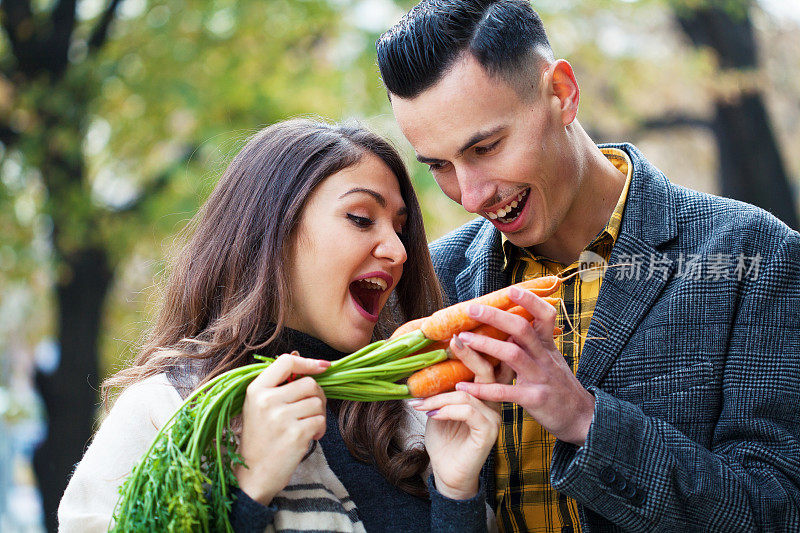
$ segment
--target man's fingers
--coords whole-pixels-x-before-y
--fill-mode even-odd
[[[483,384],[468,382],[461,382],[456,385],[457,391],[463,391],[481,400],[491,402],[509,402],[513,401],[514,393],[514,386],[496,383],[488,384]]]
[[[477,304],[473,304],[468,307],[469,316],[481,322],[494,327],[512,337],[519,338],[531,333],[531,325],[525,318],[491,306]]]
[[[530,354],[521,346],[515,342],[506,341],[502,341],[481,335],[474,334],[470,332],[463,332],[459,334],[460,340],[474,350],[494,357],[505,363],[509,366],[519,375],[523,375],[530,379],[534,379],[541,373],[534,358],[541,350],[531,350]],[[536,345],[536,340],[532,338],[532,343]]]
[[[496,382],[504,384],[511,384],[516,375],[513,369],[505,363],[501,362],[498,366],[496,370]]]
[[[475,375],[474,381],[480,383],[490,383],[495,381],[494,368],[492,364],[485,358],[463,343],[457,335],[454,335],[449,346],[452,353],[468,367]]]
[[[275,387],[287,381],[293,374],[298,375],[311,375],[321,373],[330,366],[330,362],[322,360],[304,358],[296,355],[288,354],[284,354],[280,356],[257,377],[253,381],[248,388],[252,387],[256,389],[264,387]]]
[[[553,343],[553,332],[558,312],[553,306],[538,296],[527,290],[523,290],[517,287],[510,287],[509,294],[512,301],[525,308],[534,318],[533,323],[533,328],[541,340],[549,343]]]

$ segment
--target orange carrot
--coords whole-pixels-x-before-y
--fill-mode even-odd
[[[394,331],[390,337],[391,340],[399,336],[420,328],[422,324],[427,317],[422,317],[405,323],[400,326]]]
[[[406,384],[412,397],[422,398],[427,397],[447,391],[454,390],[455,384],[462,381],[471,381],[474,377],[474,373],[458,360],[446,360],[428,367],[421,369],[408,378]]]
[[[411,375],[406,382],[412,397],[426,397],[450,391],[455,390],[455,384],[462,381],[471,381],[474,377],[474,373],[465,366],[459,359],[449,359],[418,371]],[[472,330],[473,333],[480,334],[499,340],[504,340],[508,339],[508,334],[491,326],[482,323]],[[438,341],[419,351],[426,352],[435,349],[448,349],[450,340],[445,341]],[[529,320],[533,318],[527,310],[521,306],[515,306],[507,311],[522,316]],[[544,297],[545,301],[558,309],[560,300],[556,298]],[[495,367],[499,362],[497,359],[486,354],[481,355]],[[553,336],[561,335],[564,331],[558,327],[554,327]]]
[[[511,307],[513,303],[510,298],[510,287],[516,287],[530,291],[541,297],[549,296],[558,289],[562,280],[556,276],[544,276],[519,283],[479,297],[456,304],[436,312],[422,322],[420,328],[428,339],[440,341],[450,339],[453,334],[464,331],[469,331],[477,327],[481,322],[468,316],[467,310],[470,304],[483,304],[505,310]]]
[[[505,340],[508,335],[494,327],[483,323],[474,328],[471,332],[482,335],[501,340]],[[451,340],[449,339],[436,341],[415,353],[423,353],[441,349],[448,349]],[[520,306],[516,306],[508,311],[531,320],[532,318],[528,312]],[[405,324],[397,330],[405,329],[408,324],[415,323],[423,319],[419,319]],[[419,325],[415,328],[407,329],[401,333],[405,333],[414,329],[419,329]],[[394,332],[392,337],[396,336],[398,332]]]
[[[478,326],[471,330],[472,333],[483,335],[492,338],[505,341],[508,337],[508,334],[494,327],[481,322]],[[445,340],[437,341],[416,352],[415,354],[425,353],[440,349],[449,349],[450,339]],[[394,337],[419,328],[418,324],[426,318],[411,321],[399,327],[391,336]],[[521,306],[515,306],[507,310],[508,312],[525,318],[529,321],[533,322],[533,317],[526,309]],[[545,301],[557,309],[560,301],[559,299],[550,297],[543,297]],[[564,331],[557,327],[554,330],[554,336],[560,335]]]

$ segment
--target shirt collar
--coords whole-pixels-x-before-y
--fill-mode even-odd
[[[632,173],[632,164],[630,158],[624,151],[617,148],[605,147],[600,149],[604,156],[621,172],[626,175],[626,181],[621,194],[609,220],[603,229],[585,249],[592,250],[602,243],[610,240],[612,244],[616,242],[619,234],[630,185]],[[513,265],[518,258],[525,255],[545,264],[549,269],[551,264],[554,272],[559,272],[558,263],[543,256],[539,256],[524,248],[517,247],[508,240],[504,233],[501,238],[504,257],[504,270]]]

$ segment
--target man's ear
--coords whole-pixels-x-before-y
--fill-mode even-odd
[[[565,126],[571,124],[575,119],[577,115],[580,92],[572,67],[567,61],[560,59],[550,64],[548,68],[544,71],[542,80],[544,88],[558,99],[562,123]]]

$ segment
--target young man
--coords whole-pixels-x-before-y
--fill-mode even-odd
[[[767,213],[752,206],[674,186],[631,144],[595,146],[577,120],[579,88],[569,63],[554,58],[539,17],[525,0],[477,1],[436,0],[422,2],[377,41],[379,65],[397,121],[422,162],[428,164],[443,193],[480,217],[430,245],[434,262],[451,304],[545,273],[573,274],[590,258],[611,265],[603,277],[591,271],[570,278],[559,290],[569,319],[568,334],[553,342],[554,311],[530,292],[513,296],[537,317],[533,327],[511,314],[475,305],[479,318],[512,334],[508,343],[465,334],[453,340],[498,357],[517,375],[514,384],[460,384],[459,388],[485,400],[502,401],[503,427],[492,465],[498,523],[503,531],[698,530],[709,531],[798,530],[800,518],[800,236]],[[472,357],[467,364],[485,375],[485,362]]]

